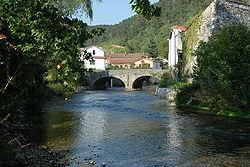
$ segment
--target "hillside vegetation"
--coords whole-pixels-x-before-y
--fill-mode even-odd
[[[102,36],[94,38],[87,42],[87,45],[95,45],[102,46],[105,50],[107,52],[121,53],[124,52],[142,52],[149,53],[151,46],[156,44],[155,52],[161,57],[167,58],[168,48],[168,38],[171,26],[176,25],[184,25],[190,19],[205,9],[213,0],[160,0],[156,5],[162,8],[162,12],[160,17],[155,17],[148,21],[138,16],[134,16],[121,22],[121,23],[114,25],[103,25],[91,27],[92,28],[100,27],[106,29],[105,33]],[[112,47],[112,43],[113,44],[119,45],[127,47],[126,49],[117,49]],[[241,0],[241,1],[249,4],[250,0]]]
[[[156,44],[155,52],[162,57],[166,57],[168,50],[168,38],[171,26],[176,25],[184,25],[185,22],[206,8],[213,0],[160,0],[156,5],[162,8],[162,12],[160,17],[155,17],[148,21],[138,16],[134,16],[130,18],[125,20],[118,24],[110,26],[106,25],[96,26],[106,29],[105,33],[101,36],[88,41],[88,45],[96,45],[101,46],[105,48],[110,48],[111,44],[115,44],[127,47],[124,52],[130,51],[128,52],[149,52],[150,45]],[[122,52],[124,51],[120,49],[117,51],[114,49],[109,49],[108,52]]]

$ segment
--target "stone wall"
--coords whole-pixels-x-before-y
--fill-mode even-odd
[[[236,23],[241,23],[246,24],[249,28],[250,26],[250,5],[238,2],[226,0],[214,0],[205,10],[202,14],[202,18],[198,31],[198,39],[196,44],[192,50],[196,50],[201,40],[202,41],[208,41],[209,37],[220,28],[229,25]],[[191,74],[193,66],[196,64],[196,59],[197,58],[193,57],[185,64],[185,71],[189,71]],[[184,55],[185,57],[185,52]]]
[[[250,27],[250,5],[245,4],[237,2],[225,0],[215,0],[209,5],[203,13],[202,16],[202,23],[199,28],[199,35],[198,33],[199,38],[199,42],[202,41],[207,41],[209,37],[214,32],[218,31],[219,28],[235,23],[243,23]]]
[[[167,100],[170,104],[175,105],[175,98],[178,91],[179,90],[171,87],[165,88],[161,88],[157,87],[155,93],[155,95],[159,97]]]

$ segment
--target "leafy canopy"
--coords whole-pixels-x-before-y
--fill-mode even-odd
[[[249,28],[244,25],[239,24],[237,25],[233,25],[222,29],[211,37],[208,42],[201,43],[195,54],[197,57],[197,66],[195,69],[194,77],[194,81],[199,84],[202,91],[202,97],[211,104],[217,107],[222,108],[228,108],[236,111],[239,110],[245,110],[249,109],[250,105],[250,69],[249,71],[250,63],[250,32]]]
[[[23,100],[28,99],[32,100],[38,90],[46,85],[55,84],[61,84],[64,88],[71,89],[80,84],[83,84],[85,70],[83,65],[78,59],[80,52],[79,48],[83,47],[86,40],[101,32],[95,30],[89,31],[86,30],[87,25],[81,21],[74,19],[71,20],[63,15],[59,10],[45,0],[34,0],[30,1],[22,0],[5,0],[0,3],[0,32],[1,36],[0,41],[0,98],[3,99],[0,103],[9,104],[8,99],[15,102],[19,101],[12,99],[19,98]]]

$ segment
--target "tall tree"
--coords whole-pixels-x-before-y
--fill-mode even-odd
[[[159,7],[157,7],[151,4],[149,0],[131,0],[130,2],[132,10],[133,10],[138,14],[142,15],[143,16],[147,19],[149,19],[153,16],[160,16],[161,12],[161,8]]]
[[[151,39],[150,38],[148,45],[148,53],[149,57],[153,58],[157,58],[159,56],[157,46],[155,42]]]
[[[84,23],[75,19],[70,20],[69,18],[62,16],[61,12],[57,10],[54,6],[48,4],[46,0],[34,0],[30,1],[22,0],[4,0],[0,5],[0,75],[0,99],[5,99],[0,101],[0,104],[8,104],[8,100],[7,96],[9,96],[10,101],[19,101],[12,99],[18,97],[23,100],[30,99],[35,95],[39,88],[44,87],[49,84],[59,84],[65,88],[72,89],[77,85],[82,84],[82,80],[84,76],[84,69],[78,59],[80,53],[79,48],[84,46],[84,42],[95,34],[96,30],[90,32],[86,30],[87,24]]]

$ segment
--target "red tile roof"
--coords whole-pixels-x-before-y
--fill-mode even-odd
[[[174,29],[178,29],[182,31],[186,31],[187,29],[187,28],[180,26],[173,26],[169,28]]]
[[[142,59],[142,58],[146,56],[142,53],[136,53],[134,54],[109,54],[104,56],[107,58],[108,64],[130,64],[137,61]]]
[[[134,60],[128,59],[126,60],[110,60],[109,59],[108,64],[130,64],[135,62],[139,60],[140,59]]]
[[[107,57],[114,58],[134,58],[132,57],[136,58],[140,57],[141,58],[147,56],[145,54],[141,53],[133,53],[127,54],[121,53],[119,54],[106,54],[105,57],[109,58]]]

